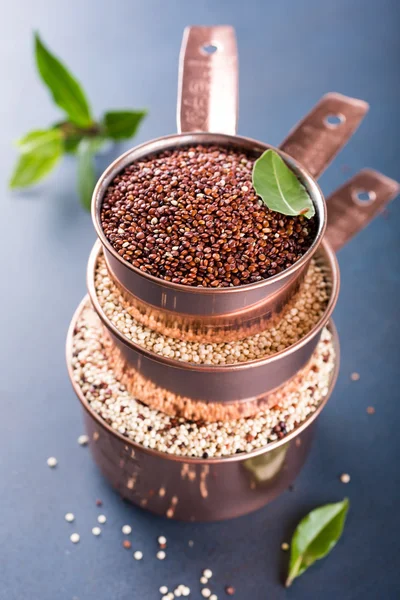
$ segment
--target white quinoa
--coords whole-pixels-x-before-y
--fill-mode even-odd
[[[221,365],[243,362],[269,356],[290,346],[306,335],[321,318],[328,304],[330,287],[324,273],[324,268],[313,259],[301,287],[300,291],[293,300],[292,306],[279,321],[275,327],[271,327],[261,333],[247,337],[239,341],[215,343],[204,343],[181,340],[163,335],[139,323],[129,312],[129,305],[109,276],[105,262],[104,255],[100,252],[95,271],[95,286],[97,298],[105,314],[114,326],[128,339],[154,353],[177,360],[191,363]]]
[[[204,457],[205,453],[210,457],[227,456],[260,448],[290,432],[309,416],[327,395],[335,363],[335,355],[330,332],[325,327],[320,341],[309,363],[295,389],[288,382],[279,391],[277,404],[272,408],[259,413],[254,417],[221,422],[198,423],[171,417],[144,405],[129,394],[125,387],[118,381],[108,365],[102,342],[102,330],[99,319],[91,307],[85,305],[74,329],[72,365],[75,380],[93,411],[100,415],[112,428],[140,445],[166,453],[182,456]]]

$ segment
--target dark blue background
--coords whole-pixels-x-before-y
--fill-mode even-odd
[[[64,363],[64,339],[71,315],[85,291],[85,265],[95,237],[89,216],[80,208],[75,194],[75,159],[65,160],[51,179],[29,191],[13,195],[5,189],[16,154],[11,142],[29,129],[41,127],[59,118],[36,74],[32,57],[32,28],[36,28],[85,85],[96,113],[112,107],[149,107],[150,113],[137,138],[137,142],[174,132],[178,53],[184,25],[229,23],[236,26],[240,56],[240,133],[276,144],[325,92],[336,91],[369,100],[372,110],[351,142],[320,181],[327,194],[362,167],[374,167],[400,180],[398,131],[400,126],[399,35],[400,3],[396,0],[278,0],[199,0],[83,1],[17,0],[2,7],[0,44],[1,176],[3,195],[0,212],[1,266],[1,401],[0,598],[44,600],[157,600],[160,584],[189,584],[199,599],[198,573],[206,566],[213,568],[216,591],[222,599],[224,584],[235,585],[237,599],[359,600],[399,598],[399,463],[398,420],[399,312],[400,279],[399,248],[400,202],[394,203],[386,216],[380,217],[341,252],[342,290],[335,316],[342,342],[342,366],[338,385],[322,417],[312,454],[294,489],[263,510],[233,522],[199,525],[171,523],[124,504],[102,480],[87,451],[75,443],[82,430],[80,408],[69,384]],[[287,591],[280,585],[288,556],[280,550],[281,541],[288,540],[298,519],[312,507],[349,496],[351,508],[344,536],[329,558],[313,567]],[[132,522],[134,547],[143,549],[146,558],[138,564],[121,545],[121,525]],[[108,520],[99,539],[90,534],[98,513],[95,498],[102,498]],[[162,563],[155,559],[156,537],[162,533],[168,537],[168,559]],[[59,468],[50,471],[45,462],[51,454],[59,459]],[[82,535],[80,545],[72,546],[68,537],[74,529]],[[351,474],[351,483],[345,487],[337,478],[343,471]],[[72,526],[63,521],[68,510],[78,517]],[[362,374],[359,382],[349,381],[352,370]],[[376,415],[366,415],[367,405],[376,406]],[[104,157],[100,169],[113,157]]]

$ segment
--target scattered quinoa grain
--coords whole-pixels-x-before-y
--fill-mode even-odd
[[[75,544],[79,542],[80,540],[80,535],[77,533],[72,533],[70,537],[70,541]]]
[[[210,599],[211,600],[218,600],[218,596],[215,594],[211,594]]]
[[[105,524],[107,520],[105,515],[102,514],[97,517],[97,519],[98,523],[103,524]]]
[[[165,536],[159,536],[157,542],[161,545],[165,545],[167,542],[167,540]]]
[[[123,540],[122,544],[125,549],[131,549],[131,545],[132,545],[130,541],[128,540]]]
[[[211,592],[209,588],[203,588],[201,591],[202,596],[205,598],[209,598],[211,596]]]
[[[375,413],[375,408],[373,406],[369,406],[368,408],[367,406],[367,410],[366,408],[368,414],[371,415]]]
[[[69,522],[73,522],[75,519],[75,517],[73,513],[66,513],[65,518],[66,521]]]
[[[92,534],[95,536],[99,536],[101,533],[101,528],[97,526],[96,526],[92,528]]]
[[[356,372],[353,372],[351,375],[351,380],[354,381],[358,381],[360,378],[360,374]]]
[[[201,576],[200,579],[200,583],[204,585],[208,583],[208,578],[204,576]]]
[[[341,482],[345,484],[349,483],[351,479],[350,475],[346,473],[343,473],[340,477]]]
[[[235,589],[234,587],[229,585],[230,586],[226,586],[225,589],[226,594],[231,596],[235,594]]]
[[[168,593],[168,589],[167,586],[162,586],[159,588],[159,592],[164,595]]]
[[[132,531],[132,529],[130,525],[124,525],[122,528],[122,533],[125,535],[130,535]]]
[[[164,560],[166,557],[166,552],[162,550],[159,550],[156,555],[157,559],[162,560]]]
[[[203,576],[207,578],[208,579],[210,579],[211,578],[213,574],[211,570],[209,569],[204,569],[203,572]]]
[[[289,545],[287,542],[283,542],[281,545],[281,549],[284,551],[288,551],[290,546]]]
[[[78,441],[77,439],[79,445],[84,446],[88,445],[89,441],[89,437],[87,435],[83,434],[78,437]]]
[[[47,465],[51,468],[55,468],[57,466],[58,462],[56,458],[54,457],[49,457],[47,460]]]
[[[135,551],[133,554],[134,559],[137,560],[141,560],[143,557],[143,553],[140,551]]]
[[[98,499],[96,501],[96,506],[101,507],[103,504],[102,500]]]

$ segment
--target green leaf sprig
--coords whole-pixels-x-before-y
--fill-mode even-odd
[[[286,164],[276,151],[269,149],[262,154],[254,163],[252,176],[254,189],[269,209],[282,214],[292,216],[304,215],[308,219],[312,218],[315,214],[315,209],[312,201],[306,189],[298,179],[295,174]]]
[[[17,142],[20,155],[10,180],[10,188],[24,188],[36,183],[46,177],[56,166],[64,154],[76,154],[78,159],[78,190],[82,204],[86,209],[90,210],[91,198],[96,180],[94,157],[107,140],[116,141],[126,140],[134,136],[147,112],[146,110],[127,110],[107,111],[98,122],[94,118],[86,96],[80,84],[67,68],[44,45],[38,34],[35,34],[35,57],[38,70],[42,80],[49,90],[55,103],[62,109],[67,119],[54,124],[47,129],[35,130],[27,134]]]
[[[317,560],[324,558],[333,548],[341,537],[343,530],[347,513],[349,508],[349,501],[346,497],[343,501],[336,503],[328,504],[315,509],[300,521],[292,537],[289,570],[285,585],[289,587],[292,583],[294,579],[302,574]]]

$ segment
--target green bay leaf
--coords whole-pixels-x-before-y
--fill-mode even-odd
[[[9,184],[12,189],[26,187],[38,182],[51,172],[58,162],[61,157],[61,151],[52,155],[36,155],[33,153],[26,153],[21,155],[14,170]]]
[[[89,105],[84,92],[80,84],[64,65],[45,47],[38,34],[35,34],[35,53],[37,66],[42,79],[49,89],[56,104],[65,111],[71,122],[81,127],[89,127],[93,121]]]
[[[349,502],[347,498],[340,502],[325,505],[313,510],[305,517],[301,520],[294,533],[291,543],[291,552],[288,576],[286,582],[287,587],[291,585],[294,579],[306,571],[315,561],[325,557],[329,553],[339,540],[342,534],[347,513],[349,506]]]
[[[295,174],[286,164],[279,154],[273,150],[269,149],[262,154],[255,162],[253,168],[253,185],[257,194],[258,194],[269,209],[282,214],[290,216],[296,216],[303,215],[308,218],[315,216],[315,209],[312,201],[307,191],[303,185],[298,179]]]
[[[38,182],[46,176],[56,165],[60,159],[63,153],[62,135],[60,131],[53,129],[49,130],[37,130],[29,133],[18,141],[18,145],[21,152],[19,159],[13,173],[9,184],[11,188],[23,188]]]
[[[21,153],[39,152],[46,153],[52,153],[52,149],[54,145],[58,145],[62,138],[62,133],[59,129],[51,128],[53,129],[41,130],[33,130],[18,140],[17,145]]]
[[[109,111],[104,114],[103,121],[106,136],[114,140],[119,140],[128,139],[135,135],[140,124],[143,119],[147,114],[147,110],[139,110],[135,111],[129,110],[122,110],[118,111]]]

